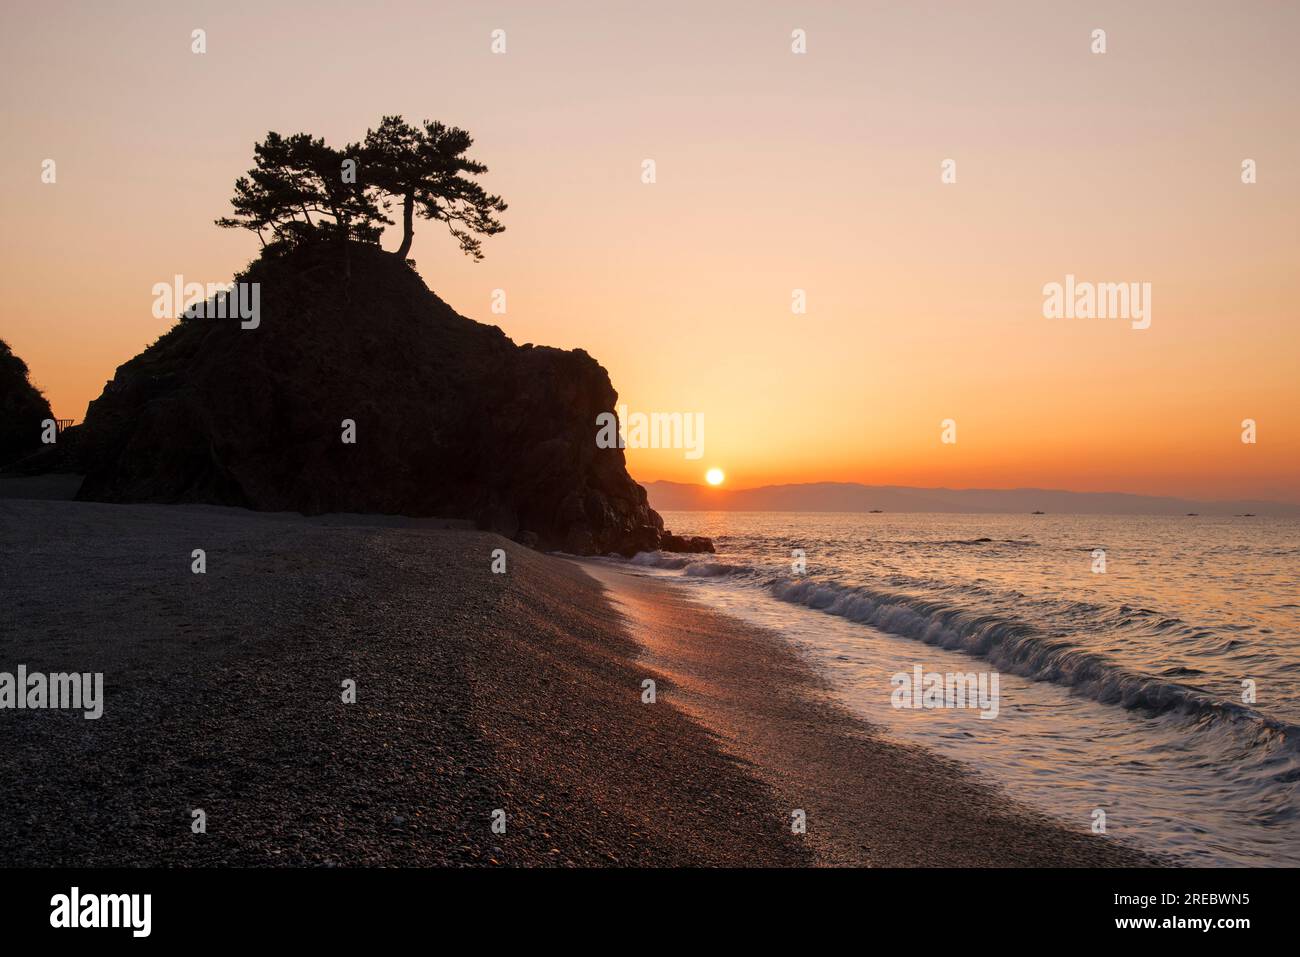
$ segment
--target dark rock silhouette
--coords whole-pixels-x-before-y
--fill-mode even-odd
[[[6,465],[42,449],[41,437],[43,421],[53,418],[48,401],[30,382],[28,368],[24,361],[13,353],[6,341],[0,340],[0,466]]]
[[[679,536],[666,532],[660,537],[659,548],[666,551],[693,553],[712,553],[715,551],[711,539],[701,536]]]
[[[187,318],[118,371],[99,399],[91,403],[79,439],[85,477],[78,499],[114,502],[199,502],[310,514],[354,512],[461,518],[533,546],[584,554],[654,550],[665,535],[662,519],[647,504],[646,492],[626,473],[623,450],[596,447],[597,415],[614,409],[616,394],[604,369],[585,352],[514,344],[500,329],[463,318],[433,294],[409,266],[374,246],[350,244],[350,276],[343,275],[338,247],[321,244],[257,260],[238,281],[260,284],[259,326],[243,330],[238,319]],[[355,444],[345,444],[343,420],[355,421]]]

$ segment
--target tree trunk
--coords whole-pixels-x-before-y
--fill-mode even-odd
[[[351,226],[349,217],[344,214],[335,204],[331,208],[336,221],[336,227],[342,246],[345,279],[350,279],[351,273],[350,253],[349,251]]]
[[[405,260],[412,244],[413,234],[414,192],[408,192],[404,198],[403,221],[403,237],[401,245],[395,254],[400,260]]]

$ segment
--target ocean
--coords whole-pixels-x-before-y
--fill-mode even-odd
[[[713,608],[781,632],[826,679],[834,700],[893,738],[919,745],[961,762],[1006,794],[1070,826],[1112,836],[1191,865],[1300,865],[1300,520],[1254,517],[665,512],[668,528],[714,538],[717,555],[640,554],[630,563],[638,573],[678,579]],[[974,707],[899,707],[904,678],[919,674],[997,676],[997,714]]]

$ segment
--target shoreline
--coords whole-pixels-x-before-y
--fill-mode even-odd
[[[929,753],[882,741],[821,699],[813,673],[774,637],[638,581],[601,582],[587,563],[537,553],[491,533],[418,527],[384,515],[308,518],[208,506],[115,505],[0,497],[0,576],[6,583],[0,668],[104,673],[104,715],[93,722],[69,711],[0,711],[8,746],[0,751],[0,857],[9,866],[415,866],[522,865],[528,866],[1129,865],[1154,862],[1106,839],[1071,832],[1020,810]],[[808,834],[791,834],[790,808],[807,808]],[[642,705],[642,680],[658,673],[658,701]],[[489,570],[497,547],[508,555],[505,575]],[[205,549],[206,573],[190,571],[194,548]],[[343,681],[356,681],[356,703],[340,700]],[[193,810],[206,813],[207,833],[192,832]],[[506,833],[491,830],[497,810],[505,811]]]
[[[807,840],[820,865],[906,867],[1142,866],[1166,863],[1116,840],[1073,830],[979,780],[963,765],[919,746],[883,738],[871,725],[843,709],[832,697],[829,684],[778,633],[709,609],[676,583],[627,574],[612,565],[582,560],[583,567],[606,586],[608,596],[643,649],[642,660],[664,678],[669,689],[659,697],[678,707],[711,732],[726,753],[761,779],[784,806],[806,811]]]

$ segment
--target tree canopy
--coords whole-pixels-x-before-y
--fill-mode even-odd
[[[28,368],[25,362],[11,351],[10,347],[4,340],[0,340],[0,465],[5,465],[41,447],[40,436],[44,421],[53,417],[48,401],[30,382]]]
[[[487,172],[487,167],[465,156],[474,141],[468,131],[427,120],[421,128],[412,127],[399,116],[385,116],[377,129],[368,130],[362,153],[368,176],[380,191],[401,201],[403,212],[403,240],[396,254],[405,258],[413,238],[414,215],[433,221],[444,222],[464,252],[479,261],[482,257],[480,235],[495,235],[505,228],[493,215],[508,208],[499,196],[489,195],[469,177]]]
[[[254,167],[236,180],[231,215],[215,220],[223,228],[248,228],[264,242],[289,246],[328,240],[377,244],[395,203],[402,208],[402,240],[394,255],[405,260],[413,242],[415,217],[445,223],[462,250],[477,261],[483,258],[481,237],[498,234],[505,228],[494,215],[508,208],[499,196],[489,194],[471,178],[487,172],[487,167],[465,155],[474,142],[468,131],[427,120],[418,128],[406,123],[400,116],[384,116],[377,129],[368,130],[364,142],[338,150],[304,132],[286,136],[273,131],[254,147]]]

